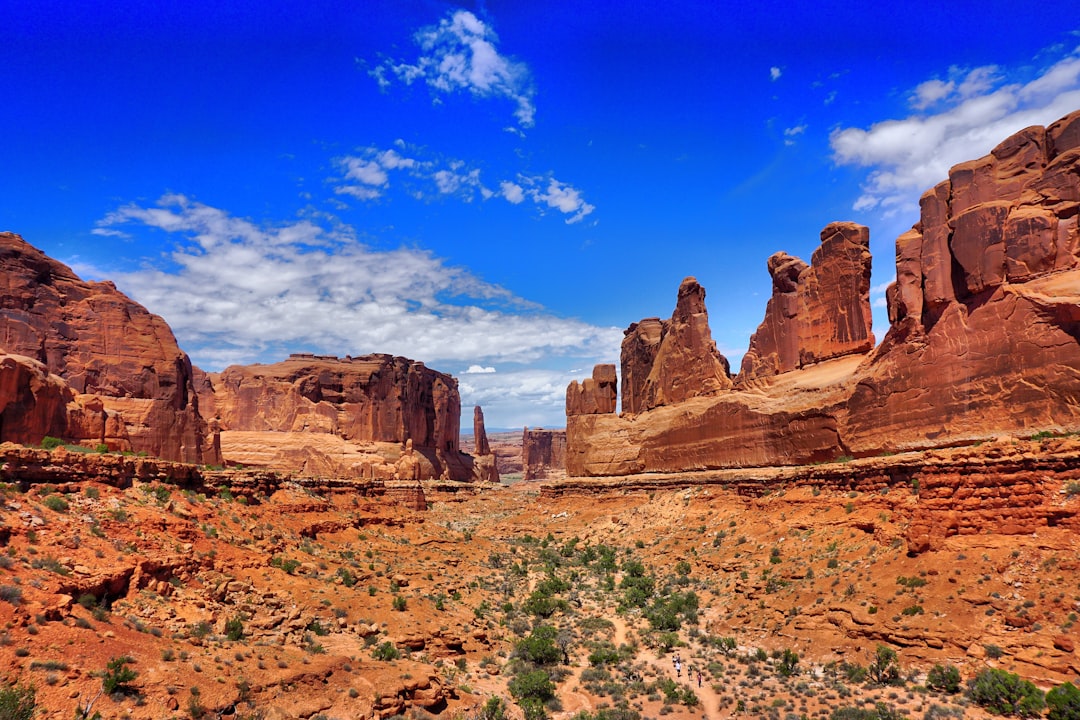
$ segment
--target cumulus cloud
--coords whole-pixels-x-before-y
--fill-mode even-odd
[[[1000,141],[1027,126],[1048,124],[1080,107],[1080,47],[1034,76],[1017,81],[1017,73],[994,65],[970,69],[950,68],[946,79],[934,78],[917,85],[910,93],[909,104],[915,112],[905,118],[880,121],[867,128],[839,128],[829,136],[835,162],[840,165],[852,165],[871,169],[861,194],[852,207],[857,210],[884,209],[887,213],[914,206],[921,192],[947,177],[950,166],[987,154]]]
[[[782,70],[778,67],[774,66],[770,68],[770,79],[774,82],[778,80],[782,74]]]
[[[157,264],[124,274],[100,268],[93,274],[112,277],[125,292],[165,318],[196,363],[213,370],[228,362],[272,361],[298,349],[335,354],[393,353],[425,361],[529,362],[549,357],[617,358],[621,331],[557,317],[422,250],[404,248],[387,251],[372,249],[358,242],[350,227],[304,220],[280,224],[259,224],[179,195],[166,195],[154,206],[126,205],[101,220],[98,228],[108,230],[120,226],[133,234],[150,227],[170,234],[170,255]]]
[[[518,175],[516,184],[511,184],[513,188],[503,188],[503,195],[509,202],[521,202],[521,198],[528,197],[540,206],[553,209],[570,216],[564,221],[568,224],[573,224],[581,221],[595,210],[595,206],[585,201],[581,191],[550,176],[530,176]]]
[[[487,427],[492,428],[511,424],[553,428],[565,426],[565,401],[567,385],[574,379],[582,380],[582,373],[569,370],[534,368],[523,368],[495,374],[468,374],[459,378],[459,390],[461,394],[463,409],[477,404],[483,406]]]
[[[406,84],[423,81],[436,93],[468,92],[477,98],[500,97],[511,100],[516,106],[514,116],[521,127],[530,127],[534,124],[535,108],[533,100],[535,93],[527,66],[500,53],[497,48],[498,37],[492,28],[469,11],[458,9],[437,24],[422,28],[413,37],[421,53],[414,62],[387,60],[369,71],[381,88],[388,89],[394,78]]]
[[[496,369],[490,366],[470,365],[464,372],[464,374],[486,374],[495,373]]]

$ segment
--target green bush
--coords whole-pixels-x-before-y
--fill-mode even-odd
[[[36,712],[37,707],[36,700],[36,692],[34,686],[25,686],[20,684],[10,685],[0,681],[0,717],[4,720],[30,720]]]
[[[542,670],[535,670],[519,674],[510,681],[508,688],[512,696],[520,702],[531,699],[542,703],[555,697],[555,687],[547,673]]]
[[[115,693],[126,693],[132,690],[130,683],[137,678],[137,672],[126,666],[133,662],[132,658],[126,656],[114,657],[108,661],[102,682],[102,690],[108,695]]]
[[[1080,690],[1070,682],[1066,682],[1049,691],[1046,695],[1046,704],[1048,708],[1047,716],[1048,720],[1080,720]]]
[[[927,678],[927,686],[932,689],[950,693],[959,693],[961,676],[959,670],[956,666],[949,664],[944,665],[940,664],[935,664],[928,673]]]
[[[376,659],[382,661],[389,661],[398,659],[401,653],[391,641],[386,641],[375,647],[372,652],[372,656]]]
[[[405,597],[400,595],[395,595],[393,599],[393,609],[397,611],[404,611],[407,606],[407,602]]]
[[[1007,715],[1016,715],[1020,717],[1034,717],[1040,715],[1045,705],[1044,693],[1032,683],[1022,679],[1016,674],[995,668],[982,671],[969,682],[968,695],[973,702],[996,714]]]
[[[520,657],[536,665],[552,665],[557,663],[563,655],[556,644],[557,631],[554,627],[547,625],[540,625],[533,629],[529,636],[519,641],[515,647],[515,653]]]
[[[228,640],[233,641],[238,641],[242,639],[244,635],[244,632],[242,619],[239,616],[235,616],[225,623],[225,634]]]
[[[51,494],[42,499],[42,504],[53,511],[61,513],[66,513],[69,508],[69,504],[61,495]]]
[[[16,606],[20,604],[22,597],[22,592],[19,587],[12,585],[4,585],[0,587],[0,600],[2,600]]]
[[[905,717],[896,710],[890,707],[883,702],[877,702],[873,710],[870,709],[847,706],[834,709],[830,715],[830,720],[903,720]]]
[[[878,684],[890,684],[896,682],[899,677],[899,668],[897,662],[897,653],[891,648],[880,643],[875,650],[875,657],[868,669],[871,679]]]
[[[41,448],[47,450],[52,450],[63,445],[64,443],[62,439],[50,436],[45,436],[41,442]]]

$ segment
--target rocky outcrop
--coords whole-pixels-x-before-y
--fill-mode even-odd
[[[227,461],[241,462],[239,457],[274,450],[273,466],[285,470],[357,477],[402,477],[400,469],[387,471],[406,453],[405,443],[412,443],[417,479],[440,478],[466,480],[472,477],[471,459],[459,452],[460,399],[455,378],[406,358],[381,355],[339,358],[296,353],[283,362],[269,365],[233,366],[218,374],[207,374],[199,384],[200,401],[221,428],[223,452]],[[363,446],[371,457],[361,460],[350,456],[356,451],[329,447],[338,445]],[[327,444],[327,451],[312,456],[311,448]],[[312,435],[333,437],[322,444],[309,439]],[[258,438],[234,433],[258,433]],[[410,464],[408,475],[412,477],[415,468]],[[258,447],[246,448],[252,440]]]
[[[546,479],[565,475],[566,461],[566,431],[524,427],[523,431],[521,453],[524,480]]]
[[[0,232],[0,350],[40,362],[52,374],[62,379],[78,397],[80,410],[64,421],[60,434],[67,440],[88,445],[105,444],[114,449],[148,453],[167,459],[191,462],[215,462],[207,426],[200,414],[193,384],[193,369],[165,321],[118,291],[111,282],[84,282],[66,266],[50,258],[14,234]]]
[[[727,360],[719,353],[711,336],[705,304],[705,289],[692,277],[688,277],[680,284],[676,308],[670,320],[661,324],[659,341],[650,366],[641,384],[640,395],[631,399],[630,404],[644,411],[681,402],[692,398],[716,395],[732,387]],[[635,360],[644,360],[648,353],[645,347],[646,337],[631,327],[623,341],[625,347],[628,340],[643,351]],[[636,369],[635,376],[641,377],[644,365]],[[648,332],[655,328],[650,324]]]
[[[473,466],[475,479],[486,482],[499,483],[499,473],[496,458],[490,446],[486,431],[483,412],[481,406],[474,406],[473,435],[475,449],[473,460]]]
[[[854,223],[832,223],[821,231],[821,246],[814,252],[810,265],[781,251],[770,257],[767,264],[773,287],[763,322],[751,338],[749,349],[743,358],[738,381],[744,384],[756,378],[791,371],[821,361],[856,353],[868,353],[874,346],[874,337],[871,331],[869,229]]]
[[[73,391],[59,378],[49,374],[46,367],[38,361],[18,355],[0,354],[0,437],[5,441],[26,444],[37,444],[46,436],[62,437],[66,432],[68,407],[74,397]]]
[[[584,415],[608,413],[615,412],[617,393],[618,388],[616,370],[614,364],[597,364],[593,370],[592,377],[584,380],[579,384],[576,380],[571,382],[567,388],[566,395],[566,410],[568,415]]]
[[[866,228],[846,222],[827,226],[810,266],[783,253],[769,259],[774,293],[733,388],[710,341],[702,289],[691,278],[682,283],[676,313],[669,322],[649,318],[629,327],[622,348],[623,413],[582,413],[567,403],[567,473],[572,476],[611,476],[655,472],[670,473],[724,468],[792,465],[907,450],[958,445],[1002,435],[1080,428],[1080,110],[1046,128],[1029,128],[1004,141],[985,158],[956,166],[945,181],[922,196],[920,222],[896,241],[897,280],[887,292],[891,325],[881,344],[872,351],[867,290],[870,263]]]

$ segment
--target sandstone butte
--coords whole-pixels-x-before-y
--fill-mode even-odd
[[[988,156],[952,167],[948,178],[922,195],[920,221],[896,240],[897,279],[887,290],[890,325],[881,343],[874,347],[869,297],[870,259],[868,229],[853,223],[834,223],[825,228],[810,264],[779,252],[767,260],[774,291],[737,375],[731,376],[710,335],[702,287],[691,277],[682,282],[671,319],[646,318],[626,329],[621,353],[622,413],[614,413],[615,366],[598,365],[591,379],[571,383],[567,391],[567,474],[578,477],[623,477],[646,473],[682,473],[733,468],[799,465],[974,443],[1003,435],[1080,430],[1080,162],[1080,110],[1046,127],[1030,127],[1003,141]]]
[[[566,430],[559,430],[524,427],[521,439],[521,451],[523,480],[544,480],[565,477]]]
[[[489,447],[477,452],[476,458],[461,451],[459,441],[461,401],[456,379],[410,359],[382,354],[340,358],[301,353],[275,364],[228,367],[220,373],[196,372],[198,397],[203,414],[219,427],[222,454],[229,463],[275,469],[299,475],[388,480],[425,480],[429,479],[498,481],[497,471]],[[475,408],[474,432],[485,439],[482,410]]]

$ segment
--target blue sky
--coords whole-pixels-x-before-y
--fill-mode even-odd
[[[0,68],[0,229],[13,231],[89,278],[105,278],[167,320],[197,366],[214,371],[233,363],[274,362],[290,352],[401,354],[459,377],[466,420],[474,403],[483,404],[489,427],[562,426],[565,385],[599,362],[616,362],[623,328],[645,316],[670,316],[680,279],[694,274],[706,288],[713,336],[736,368],[771,293],[765,259],[780,249],[809,260],[824,224],[851,219],[871,226],[876,336],[886,331],[882,295],[893,274],[893,240],[917,219],[917,198],[956,162],[980,156],[1013,131],[1080,109],[1080,23],[1064,12],[1018,13],[1014,3],[893,3],[884,11],[860,2],[745,3],[411,2],[62,2],[0,3],[6,49]]]

